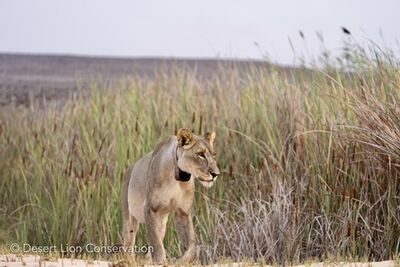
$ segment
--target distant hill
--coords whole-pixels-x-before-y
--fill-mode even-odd
[[[129,58],[107,57],[94,57],[63,55],[42,55],[20,54],[0,54],[0,105],[6,105],[11,102],[19,104],[27,103],[29,97],[49,99],[67,97],[71,91],[88,88],[91,81],[96,81],[102,83],[118,80],[125,77],[133,76],[145,79],[153,79],[158,71],[165,70],[170,70],[174,67],[192,72],[200,79],[209,79],[221,68],[228,71],[236,68],[241,75],[249,71],[251,67],[262,68],[268,68],[273,66],[267,62],[263,61],[229,60],[213,59],[185,59],[163,58]],[[282,68],[283,70],[290,71],[290,68]]]

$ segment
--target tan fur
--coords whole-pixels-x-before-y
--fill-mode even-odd
[[[180,129],[176,136],[169,137],[159,143],[152,152],[144,156],[129,167],[125,175],[122,191],[122,209],[124,229],[123,228],[124,246],[131,246],[135,245],[135,237],[140,223],[145,223],[147,227],[148,239],[149,244],[152,248],[152,260],[156,263],[164,262],[166,258],[163,242],[168,216],[171,212],[175,212],[175,226],[186,251],[178,262],[182,263],[192,260],[195,254],[195,235],[193,227],[191,211],[194,191],[194,178],[198,178],[204,186],[209,187],[214,183],[219,172],[214,156],[213,144],[215,133],[206,134],[205,138],[196,135],[186,129]],[[179,175],[179,169],[188,175]],[[188,181],[179,179],[187,177]]]

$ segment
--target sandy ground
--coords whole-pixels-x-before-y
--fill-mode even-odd
[[[20,257],[15,255],[0,255],[0,267],[17,267],[21,266],[32,267],[38,266],[43,267],[67,267],[71,266],[76,267],[88,267],[92,266],[99,267],[106,267],[113,266],[112,262],[102,261],[95,261],[75,260],[63,258],[55,260],[56,259],[47,259],[43,257],[37,256],[24,256]]]
[[[56,260],[54,259],[47,259],[43,257],[37,256],[24,256],[20,257],[12,254],[6,255],[0,255],[0,267],[17,267],[21,266],[32,267],[90,267],[112,267],[110,266],[121,267],[126,265],[117,262],[99,261],[88,261],[82,260],[61,258]],[[400,266],[400,263],[392,261],[382,261],[384,262],[352,263],[346,263],[342,262],[336,263],[316,263],[304,265],[299,265],[294,267],[323,267],[327,266],[346,267],[396,267]],[[234,267],[247,266],[255,266],[254,264],[244,263],[231,263],[229,264],[225,263],[223,264],[215,264],[210,266],[215,266],[219,267],[222,266],[226,267],[230,266]]]

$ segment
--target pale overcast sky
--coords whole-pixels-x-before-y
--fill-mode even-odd
[[[400,0],[325,0],[277,0],[273,1],[237,0],[205,0],[197,1],[159,0],[127,1],[117,0],[102,1],[96,0],[0,0],[0,52],[46,53],[121,56],[207,57],[262,58],[266,55],[274,61],[286,64],[293,63],[294,55],[289,42],[290,38],[296,50],[296,57],[302,54],[317,54],[320,50],[321,46],[316,34],[317,30],[323,33],[326,47],[333,52],[338,52],[345,37],[341,30],[341,26],[348,28],[358,42],[365,43],[371,40],[382,46],[389,46],[399,55],[400,47],[397,41],[400,37]],[[306,46],[299,35],[299,29],[305,34]]]

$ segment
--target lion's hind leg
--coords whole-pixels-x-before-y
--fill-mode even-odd
[[[139,227],[139,223],[137,219],[133,216],[132,215],[128,215],[127,218],[124,218],[123,227],[123,232],[124,246],[125,246],[127,250],[129,246],[132,246],[132,251],[134,248],[136,235]]]

